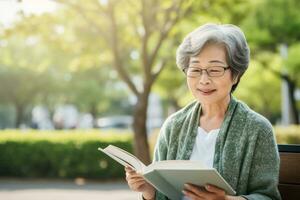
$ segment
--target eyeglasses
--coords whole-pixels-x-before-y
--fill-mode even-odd
[[[226,70],[230,68],[231,67],[225,66],[211,66],[204,69],[202,69],[198,67],[189,67],[183,70],[186,75],[191,78],[196,78],[200,77],[203,73],[203,71],[207,71],[206,72],[209,77],[219,77],[223,76]]]

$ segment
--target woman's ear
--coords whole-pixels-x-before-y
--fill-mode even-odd
[[[233,85],[237,84],[239,77],[237,75],[233,80]]]
[[[239,78],[239,73],[237,74],[233,77],[233,85],[237,84],[239,82],[240,76]]]

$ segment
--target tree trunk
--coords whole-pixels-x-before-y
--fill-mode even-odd
[[[24,106],[20,105],[15,105],[16,116],[15,127],[15,128],[19,128],[23,120],[24,110]]]
[[[291,116],[292,116],[291,123],[294,124],[299,124],[299,119],[297,107],[295,97],[294,95],[295,91],[295,83],[287,76],[283,79],[287,82],[288,86],[288,90],[290,103],[292,111]]]
[[[97,107],[96,103],[92,103],[91,105],[90,103],[90,109],[89,109],[91,114],[93,118],[93,128],[96,128],[97,126],[96,122],[97,124]]]
[[[139,95],[137,103],[134,110],[134,116],[133,114],[134,120],[133,124],[134,134],[134,152],[137,157],[146,165],[150,164],[151,160],[150,159],[149,146],[147,138],[147,125],[146,127],[147,119],[147,112],[148,102],[149,92],[143,92],[143,93]]]
[[[283,80],[281,81],[286,81],[288,88],[288,92],[290,104],[291,108],[290,108],[292,112],[291,115],[292,118],[291,121],[292,124],[299,124],[299,117],[296,102],[294,94],[295,93],[296,81],[293,81],[288,74],[276,71],[270,68],[267,68],[277,76]]]

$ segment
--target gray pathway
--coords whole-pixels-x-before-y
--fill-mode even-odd
[[[103,183],[80,180],[72,181],[50,180],[26,180],[4,179],[0,179],[0,200],[133,200],[137,199],[138,195],[137,193],[130,191],[126,183],[122,181],[107,182]]]

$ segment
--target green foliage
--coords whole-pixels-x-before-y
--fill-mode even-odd
[[[280,89],[280,79],[273,74],[268,68],[269,67],[277,66],[277,69],[281,64],[281,59],[277,54],[273,54],[266,51],[256,55],[256,59],[252,59],[249,68],[246,72],[242,78],[238,87],[234,94],[234,95],[248,104],[251,108],[267,117],[274,125],[280,114],[280,106],[281,100]]]
[[[298,30],[300,29],[300,14],[297,8],[300,8],[300,1],[296,0],[265,0],[257,5],[257,10],[255,13],[259,28],[265,30],[269,31],[271,37],[275,39],[273,41],[280,43],[285,43],[290,44],[300,39],[300,34]]]
[[[271,74],[269,68],[280,72],[285,68],[292,80],[299,84],[299,41],[300,17],[298,9],[300,1],[296,0],[200,0],[194,0],[182,1],[182,6],[179,11],[171,9],[179,4],[170,7],[175,1],[170,0],[150,1],[108,1],[104,3],[100,1],[92,0],[85,1],[79,0],[70,1],[64,0],[58,0],[59,4],[58,9],[51,13],[46,13],[39,15],[20,15],[21,19],[7,28],[0,31],[0,101],[3,105],[6,102],[22,105],[24,110],[36,103],[47,105],[52,110],[57,104],[66,103],[75,104],[83,112],[89,112],[96,116],[119,113],[129,114],[133,111],[128,102],[129,91],[126,85],[122,83],[114,67],[113,44],[118,45],[119,61],[139,91],[143,91],[143,82],[147,79],[143,67],[148,64],[151,71],[155,72],[163,62],[166,66],[158,78],[153,88],[163,99],[167,107],[183,106],[192,99],[186,86],[183,74],[177,69],[175,61],[175,51],[185,35],[197,27],[207,22],[226,23],[232,23],[242,27],[250,44],[251,50],[251,65],[235,94],[256,110],[266,116],[274,122],[278,120],[280,104],[280,79]],[[287,42],[289,49],[288,59],[284,61],[284,66],[279,60],[278,45]],[[173,25],[164,19],[174,19],[178,15],[182,15],[180,20],[174,22],[174,27],[161,38],[160,34]],[[110,15],[113,7],[117,31],[113,30]],[[116,33],[116,41],[112,36]],[[160,39],[164,41],[159,44]]]
[[[288,58],[285,60],[284,61],[285,68],[290,76],[292,80],[294,80],[298,86],[299,87],[300,87],[300,83],[299,79],[300,75],[300,58],[299,54],[300,50],[300,42],[299,42],[290,46],[288,52]]]
[[[290,84],[289,86],[289,90],[293,90],[292,85],[299,86],[298,82],[300,69],[298,62],[299,53],[297,45],[300,39],[299,29],[300,27],[299,13],[297,9],[300,5],[298,0],[264,0],[255,2],[255,7],[244,22],[243,26],[250,44],[251,49],[252,59],[259,60],[260,54],[268,54],[272,54],[277,61],[279,56],[281,56],[281,62],[274,63],[272,58],[270,56],[268,61],[261,63],[281,81],[284,79],[288,79]],[[273,94],[267,92],[270,100],[270,104],[274,104],[272,99],[274,94],[277,100],[279,96],[273,88]],[[288,55],[280,55],[281,47],[283,45],[288,47]],[[293,109],[292,113],[297,113],[297,105],[292,105]],[[269,113],[262,113],[268,117]],[[274,84],[277,85],[277,81],[274,80]],[[275,64],[271,65],[267,63],[273,63]],[[275,113],[275,109],[271,111]],[[295,98],[292,102],[296,101]],[[284,78],[282,75],[284,72]],[[263,89],[264,85],[261,86]]]
[[[33,177],[62,178],[68,178],[81,177],[95,179],[107,179],[120,178],[124,176],[124,171],[123,167],[102,153],[98,151],[98,147],[105,147],[110,144],[116,145],[132,153],[132,135],[128,133],[100,132],[96,130],[86,131],[22,131],[10,130],[0,132],[0,176]]]
[[[129,113],[129,109],[127,97],[129,92],[125,87],[119,88],[120,81],[110,66],[110,56],[107,49],[103,46],[104,40],[100,37],[93,30],[89,30],[89,25],[70,9],[58,9],[56,14],[45,14],[38,16],[23,16],[23,20],[0,32],[2,40],[0,46],[0,91],[1,95],[0,102],[3,104],[7,102],[14,106],[17,112],[19,106],[23,110],[29,110],[29,108],[37,104],[41,104],[47,106],[52,112],[57,105],[66,103],[76,105],[80,112],[89,112],[95,117],[100,115]],[[15,113],[19,121],[15,128],[21,123],[25,121],[24,114]],[[35,29],[34,33],[31,29]]]

